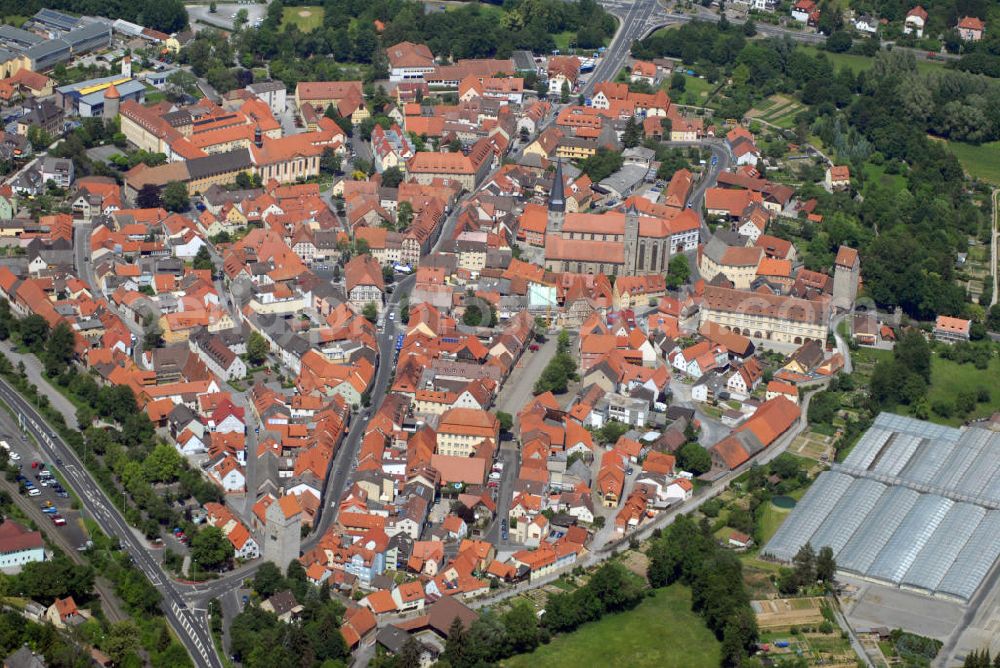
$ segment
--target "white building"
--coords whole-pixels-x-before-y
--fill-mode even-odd
[[[268,104],[273,114],[277,117],[286,111],[286,89],[285,84],[279,81],[264,81],[251,84],[245,88],[251,93],[263,101]]]
[[[30,530],[18,523],[7,519],[0,526],[0,570],[12,572],[17,572],[24,564],[45,561],[44,543],[40,532]]]

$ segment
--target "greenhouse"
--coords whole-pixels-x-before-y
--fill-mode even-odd
[[[845,461],[820,475],[761,553],[787,563],[808,541],[815,551],[827,546],[832,549],[840,572],[895,586],[965,601],[972,597],[1000,555],[1000,433],[981,428],[953,429],[883,412],[859,441]]]

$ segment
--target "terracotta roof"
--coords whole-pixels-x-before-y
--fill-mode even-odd
[[[937,316],[935,324],[935,329],[956,333],[965,334],[969,333],[972,321],[959,318],[944,316]]]
[[[977,17],[966,16],[959,21],[957,26],[958,28],[976,31],[983,31],[985,28],[985,23]]]
[[[432,53],[428,47],[424,44],[416,44],[408,41],[404,41],[389,47],[386,50],[386,55],[392,68],[409,68],[434,67],[434,58]]]
[[[750,293],[734,289],[709,285],[704,288],[704,304],[710,309],[730,313],[739,313],[754,316],[765,316],[778,319],[813,324],[823,324],[828,320],[829,304],[823,301],[816,301],[763,293]]]
[[[858,260],[858,250],[845,246],[840,246],[836,258],[835,262],[837,266],[852,268],[855,266]]]

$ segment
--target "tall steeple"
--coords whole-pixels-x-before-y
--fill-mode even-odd
[[[557,163],[554,175],[553,184],[550,191],[547,220],[547,232],[551,232],[560,236],[565,214],[565,209],[566,205],[564,191],[564,184],[561,158]]]

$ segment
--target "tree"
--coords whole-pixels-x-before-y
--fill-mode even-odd
[[[374,323],[376,322],[378,315],[378,310],[376,304],[373,302],[369,302],[363,307],[362,314],[369,322]]]
[[[986,319],[986,325],[989,331],[1000,332],[1000,302],[991,306]]]
[[[931,350],[925,337],[919,330],[908,330],[899,339],[894,348],[894,359],[906,369],[917,374],[928,384],[931,380]]]
[[[672,75],[670,88],[672,92],[683,93],[686,87],[686,76],[680,71],[675,71]]]
[[[145,184],[138,192],[136,196],[136,203],[139,208],[159,208],[162,204],[161,196],[159,187],[153,184]]]
[[[814,584],[817,579],[816,560],[816,554],[810,542],[806,542],[793,557],[793,567],[797,583],[801,587],[806,587]]]
[[[247,341],[247,350],[248,360],[253,366],[258,366],[264,363],[270,351],[270,347],[266,339],[258,331],[252,331]]]
[[[667,284],[669,288],[675,289],[686,283],[690,276],[691,271],[688,257],[682,254],[677,254],[669,261],[667,277]]]
[[[404,181],[404,176],[401,170],[397,167],[393,166],[386,169],[382,172],[382,185],[387,188],[396,188]]]
[[[257,571],[253,580],[253,589],[263,600],[286,587],[284,577],[280,570],[273,562],[268,561],[262,563],[260,567]]]
[[[233,546],[220,529],[214,526],[209,526],[197,532],[191,539],[191,552],[192,560],[202,569],[215,569],[227,563],[235,555]]]
[[[611,151],[604,147],[599,147],[595,153],[584,161],[582,165],[582,171],[588,175],[593,182],[598,182],[620,170],[623,163],[623,159],[619,151]]]
[[[748,37],[754,37],[757,33],[756,25],[753,19],[747,19],[743,25],[743,34]]]
[[[499,423],[501,430],[509,432],[513,426],[513,417],[511,414],[501,411],[496,411],[496,417]]]
[[[397,218],[396,223],[397,230],[402,232],[409,228],[414,216],[413,208],[411,202],[407,201],[403,201],[398,204],[396,215]]]
[[[707,450],[695,442],[684,444],[677,452],[677,463],[681,470],[687,471],[695,475],[700,475],[711,469],[712,464],[710,455]]]
[[[422,648],[420,644],[413,635],[408,635],[407,639],[396,658],[395,664],[395,668],[421,668],[422,664],[421,660]]]
[[[342,169],[342,158],[336,153],[332,147],[325,147],[320,158],[320,169],[321,173],[332,175],[341,173]]]
[[[240,9],[237,13],[234,19],[234,27],[238,29],[245,25],[248,21],[248,10],[244,9]]]
[[[139,646],[140,630],[133,620],[124,620],[112,624],[108,632],[107,638],[103,647],[116,665],[125,665],[125,659],[131,655],[135,658],[135,653]]]
[[[60,321],[52,330],[45,344],[45,350],[46,364],[52,363],[60,374],[75,354],[75,336],[73,330],[66,321]]]
[[[522,601],[512,606],[502,619],[504,627],[513,652],[519,654],[532,652],[539,645],[538,619],[532,606],[526,601]]]
[[[191,206],[186,184],[176,181],[171,181],[164,187],[162,195],[162,201],[164,208],[172,212],[182,212],[187,210]]]
[[[463,315],[463,324],[472,327],[476,327],[481,325],[483,321],[483,311],[479,305],[475,304],[467,306]]]
[[[209,9],[210,13],[217,13],[217,6],[215,1],[213,0],[209,5]]]
[[[826,41],[826,49],[833,53],[843,53],[851,49],[852,44],[852,40],[850,36],[846,31],[838,30],[829,36]]]
[[[48,323],[41,315],[33,314],[23,319],[19,323],[19,331],[21,336],[21,340],[24,345],[34,352],[39,352],[42,350],[49,333]]]
[[[565,104],[569,102],[570,90],[567,80],[564,80],[561,87],[560,96],[560,103]]]
[[[213,264],[210,252],[207,246],[203,245],[199,249],[193,261],[193,268],[196,270],[214,270],[214,264]]]
[[[820,549],[816,559],[816,579],[827,584],[833,583],[836,570],[836,564],[831,546],[825,546]]]
[[[449,628],[448,637],[442,657],[449,665],[455,667],[464,665],[466,644],[465,639],[466,634],[463,623],[460,618],[456,616]]]
[[[151,482],[171,482],[177,479],[182,469],[184,460],[176,448],[166,443],[161,443],[156,445],[142,463],[142,468],[145,478]]]
[[[642,128],[636,121],[634,116],[629,116],[624,129],[622,139],[623,147],[630,148],[638,146],[642,137]]]

